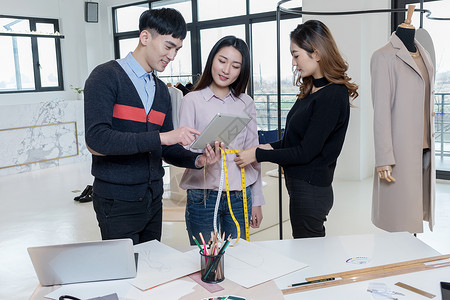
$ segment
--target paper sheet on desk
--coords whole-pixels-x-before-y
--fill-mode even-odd
[[[298,261],[279,254],[273,251],[241,239],[236,246],[230,247],[227,248],[225,256],[225,277],[239,284],[244,287],[248,288],[276,278],[306,267],[308,265]]]
[[[155,240],[136,245],[134,247],[135,252],[139,253],[137,276],[131,283],[139,289],[144,290],[152,288],[159,285],[190,274],[200,270],[200,264],[198,258],[196,259],[188,253],[183,253],[176,250]]]

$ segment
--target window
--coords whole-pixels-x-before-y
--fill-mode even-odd
[[[229,0],[225,1],[205,0],[198,0],[198,20],[200,21],[220,19],[230,17],[244,15],[246,14],[246,0]]]
[[[151,8],[154,9],[165,7],[166,8],[172,8],[177,10],[182,14],[184,18],[186,23],[191,23],[193,18],[192,17],[192,5],[191,0],[167,0],[165,1],[153,1],[151,4]]]
[[[189,82],[193,83],[194,79],[191,75],[192,66],[191,61],[191,53],[190,32],[188,31],[185,39],[184,39],[182,48],[178,52],[173,62],[172,60],[163,72],[158,73],[158,77],[163,81],[167,83],[171,83],[174,85],[179,82],[185,85]]]
[[[138,45],[139,39],[139,38],[135,37],[137,38],[132,37],[134,38],[130,38],[122,39],[118,40],[119,46],[119,58],[124,58],[128,53],[133,51],[136,47]]]
[[[212,46],[221,38],[227,35],[234,35],[246,41],[249,46],[252,57],[252,73],[247,93],[254,98],[257,108],[258,125],[260,130],[272,130],[277,129],[277,89],[276,16],[275,12],[279,0],[230,0],[225,2],[221,0],[152,0],[147,2],[140,2],[124,6],[113,8],[115,45],[115,58],[122,58],[130,51],[134,50],[138,42],[139,33],[137,24],[140,13],[148,8],[148,4],[152,8],[175,8],[183,15],[187,24],[188,33],[179,52],[174,61],[169,64],[165,71],[158,74],[159,78],[165,82],[174,84],[179,82],[183,84],[190,82],[194,83],[198,78],[197,74],[201,74]],[[298,24],[302,22],[300,16],[293,14],[281,13],[281,60],[282,92],[282,118],[281,122],[284,126],[286,114],[295,101],[299,88],[293,85],[291,62],[289,34]],[[282,8],[292,8],[301,6],[302,1],[291,1],[294,3],[286,3]]]
[[[218,27],[206,29],[200,31],[201,41],[201,55],[202,71],[206,63],[207,59],[210,52],[215,43],[221,38],[225,36],[232,35],[245,40],[245,29],[244,25],[236,25],[232,26]]]
[[[2,67],[0,71],[0,93],[41,91],[62,90],[63,86],[60,41],[61,35],[58,34],[59,28],[58,21],[53,19],[46,19],[8,16],[0,15],[0,64]]]
[[[157,74],[160,79],[175,86],[178,82],[184,85],[190,82],[195,84],[202,72],[212,46],[221,38],[227,35],[234,35],[246,41],[249,46],[253,60],[251,68],[253,70],[247,92],[256,102],[258,130],[274,130],[278,128],[277,115],[277,63],[276,11],[278,0],[166,0],[151,0],[113,8],[113,21],[115,52],[115,58],[122,58],[135,49],[139,39],[138,20],[141,13],[150,7],[155,9],[164,7],[177,9],[183,16],[187,24],[187,35],[174,61],[170,63],[164,71]],[[281,73],[282,79],[281,104],[282,116],[281,125],[285,126],[285,117],[295,101],[298,87],[293,86],[289,34],[303,20],[298,15],[281,12]],[[292,4],[286,3],[282,8],[300,8],[302,0],[295,0]],[[167,171],[164,179],[165,189],[169,186],[170,178],[175,178]],[[164,162],[164,167],[169,167]]]
[[[278,128],[277,103],[277,64],[276,59],[267,59],[277,57],[276,40],[276,21],[256,23],[252,26],[253,46],[252,57],[253,55],[253,90],[254,92],[253,97],[258,110],[258,124],[261,129],[266,130],[273,130]],[[282,92],[281,99],[282,104],[281,111],[281,123],[284,127],[286,117],[288,112],[294,103],[299,90],[299,88],[293,84],[292,61],[290,50],[290,45],[289,34],[299,23],[298,19],[281,20],[280,37],[280,43],[281,87]],[[265,45],[273,45],[273,47],[268,47]]]
[[[149,8],[147,2],[142,4],[136,4],[131,6],[121,7],[115,9],[115,19],[116,21],[115,32],[120,33],[132,31],[135,31],[139,29],[139,18],[142,13]]]
[[[121,58],[125,57],[128,53],[134,50],[138,44],[139,36],[139,17],[144,11],[149,9],[149,4],[146,2],[140,2],[134,4],[123,6],[113,8],[113,18],[115,54],[115,58]]]
[[[191,35],[188,27],[186,38],[184,39],[182,48],[174,59],[163,72],[158,73],[158,76],[162,81],[176,85],[180,83],[184,85],[195,82],[198,78],[192,71],[192,58]],[[151,9],[156,9],[164,7],[167,8],[172,8],[178,10],[183,16],[187,24],[191,24],[193,19],[192,14],[192,0],[167,0],[163,1],[151,1]]]
[[[257,0],[249,0],[250,13],[252,14],[256,13],[267,12],[276,11],[277,5],[280,0],[263,0],[265,1]],[[298,7],[302,5],[302,1],[296,0],[298,1],[292,1],[282,4],[281,7],[289,9]]]

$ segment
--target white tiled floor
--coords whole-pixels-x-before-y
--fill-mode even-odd
[[[31,246],[99,240],[100,235],[91,203],[80,203],[73,201],[73,197],[79,194],[87,184],[92,184],[89,162],[64,166],[21,174],[0,177],[0,299],[17,300],[28,299],[38,283],[26,249]],[[372,225],[370,219],[372,178],[359,181],[334,181],[335,202],[326,224],[328,235],[341,235],[379,232],[382,231]],[[440,180],[437,185],[436,224],[434,232],[430,232],[424,223],[425,232],[417,236],[441,253],[450,253],[450,184]],[[162,242],[172,246],[188,245],[184,222],[164,221]],[[251,235],[252,241],[275,239],[279,238],[279,228],[276,226]],[[290,222],[284,222],[284,238],[290,238]],[[177,219],[169,216],[166,220]]]

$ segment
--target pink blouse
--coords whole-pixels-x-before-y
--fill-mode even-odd
[[[228,149],[244,150],[259,144],[257,131],[256,108],[253,99],[246,94],[242,94],[237,98],[230,92],[223,100],[216,96],[209,87],[205,89],[188,93],[181,101],[179,113],[179,126],[187,126],[198,130],[203,131],[209,123],[218,112],[229,114],[246,115],[250,116],[252,119],[246,127],[233,141],[228,147]],[[206,170],[186,169],[181,179],[180,186],[183,189],[205,189],[218,190],[220,181],[220,177],[221,161],[215,164],[206,166]],[[252,195],[252,206],[260,206],[265,204],[262,188],[261,169],[261,165],[256,162],[245,167],[245,175],[246,185],[251,187]],[[240,169],[234,161],[235,154],[227,154],[227,165],[230,191],[242,191]],[[186,148],[194,152],[201,152],[201,150],[191,150],[188,145]],[[223,192],[226,189],[224,181],[223,188]]]

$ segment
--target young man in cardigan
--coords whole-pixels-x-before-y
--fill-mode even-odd
[[[103,239],[131,238],[135,244],[161,238],[162,216],[163,174],[162,159],[169,163],[185,168],[200,168],[208,164],[216,162],[220,157],[220,152],[217,142],[214,150],[208,145],[202,156],[186,150],[181,146],[190,144],[200,132],[188,127],[173,129],[170,97],[166,85],[154,75],[153,71],[162,72],[175,57],[186,35],[186,24],[180,13],[173,9],[163,8],[143,12],[139,21],[140,36],[137,48],[122,59],[110,61],[95,67],[85,84],[85,134],[87,147],[92,153],[92,174],[95,178],[93,186],[93,204]]]

